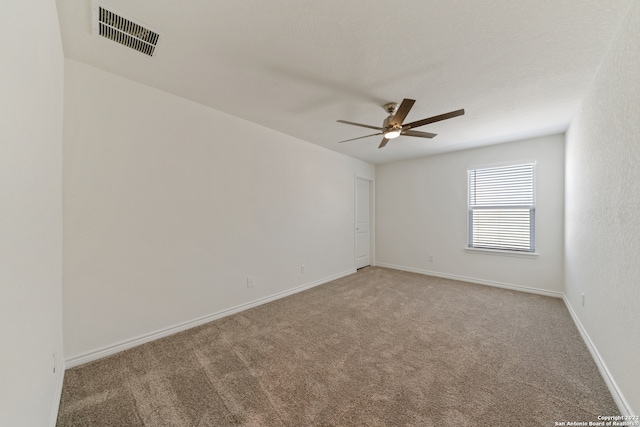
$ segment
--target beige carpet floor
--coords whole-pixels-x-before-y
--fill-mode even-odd
[[[615,415],[619,413],[562,300],[553,298],[374,267],[368,267],[355,274],[298,294],[66,371],[57,426],[539,426],[554,426],[556,422],[595,421],[598,415]]]

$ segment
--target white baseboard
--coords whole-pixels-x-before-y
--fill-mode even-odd
[[[634,415],[631,408],[603,360],[593,342],[586,331],[576,314],[566,295],[563,295],[563,299],[568,310],[591,355],[597,366],[621,414],[625,416],[632,416]]]
[[[66,369],[66,365],[64,360],[62,360],[59,368],[60,370],[60,375],[58,375],[58,380],[56,386],[56,392],[54,398],[54,403],[51,418],[49,423],[50,427],[56,427],[57,420],[63,387],[65,371]]]
[[[536,288],[487,280],[455,275],[419,269],[377,262],[376,266],[426,275],[465,282],[502,288],[558,298],[563,298],[563,294],[560,292],[552,291]]]
[[[346,271],[330,276],[281,292],[246,303],[205,316],[169,327],[147,334],[100,348],[65,360],[66,368],[72,368],[92,361],[97,360],[142,344],[184,331],[221,318],[288,296],[355,273],[357,269],[353,268]]]

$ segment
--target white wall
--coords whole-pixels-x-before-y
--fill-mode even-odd
[[[62,148],[63,74],[63,55],[55,2],[51,0],[11,0],[3,2],[0,26],[0,209],[0,426],[46,426],[57,411],[58,397],[62,379],[61,262],[62,252],[61,160]],[[57,372],[53,373],[53,353],[58,357]]]
[[[640,52],[638,48],[640,37],[640,2],[634,1],[632,6],[600,68],[599,73],[583,101],[580,113],[569,129],[566,147],[566,207],[565,268],[566,296],[571,306],[596,348],[617,385],[619,393],[626,402],[619,400],[628,411],[640,414],[640,223],[638,217],[640,206]],[[585,306],[581,302],[581,293],[585,293]]]
[[[564,135],[556,135],[382,165],[377,167],[376,178],[377,264],[431,274],[489,284],[531,288],[540,292],[559,296],[563,289],[563,219]],[[467,170],[472,167],[514,161],[536,161],[536,247],[537,257],[517,257],[466,251],[467,241]],[[428,256],[433,255],[434,261],[430,262]]]
[[[139,337],[298,287],[350,272],[354,269],[354,183],[356,174],[373,178],[376,169],[371,165],[71,60],[67,60],[65,78],[65,131],[63,172],[65,241],[63,269],[65,353],[70,360]],[[255,287],[247,289],[247,276],[255,276]],[[301,264],[306,265],[305,274],[300,273]]]

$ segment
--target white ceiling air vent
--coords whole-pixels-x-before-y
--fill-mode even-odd
[[[159,33],[142,24],[136,22],[119,14],[117,14],[94,2],[93,5],[93,32],[104,37],[145,54],[149,56],[153,56],[160,37]]]

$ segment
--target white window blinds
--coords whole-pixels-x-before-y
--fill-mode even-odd
[[[469,186],[469,248],[475,248],[527,252],[535,252],[535,209],[534,186],[534,163],[499,167],[468,170]]]

